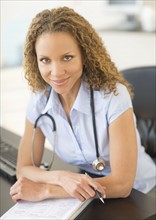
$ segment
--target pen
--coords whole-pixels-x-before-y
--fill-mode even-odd
[[[100,192],[98,191],[92,187],[95,192],[97,196],[101,201],[103,203],[105,203],[103,198]],[[85,175],[89,175],[86,173],[85,171]]]
[[[101,194],[101,193],[94,189],[94,190],[96,193],[96,194],[103,204],[104,203],[105,203],[103,198]]]

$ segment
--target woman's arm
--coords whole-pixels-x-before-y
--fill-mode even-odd
[[[30,178],[33,177],[37,182],[37,172],[39,172],[40,173],[44,171],[39,168],[41,161],[44,148],[45,137],[40,129],[41,128],[36,128],[36,133],[34,141],[34,159],[36,167],[34,167],[33,168],[31,155],[32,151],[32,139],[34,128],[33,124],[31,124],[26,118],[25,125],[25,129],[24,134],[20,142],[18,150],[17,167],[16,165],[17,171],[16,173],[17,179],[21,177],[26,177]]]
[[[72,197],[61,187],[56,185],[52,185],[47,183],[41,183],[35,182],[31,180],[24,177],[20,177],[16,183],[10,188],[10,194],[14,202],[16,202],[20,200],[33,201],[39,201],[50,198],[65,198]]]
[[[31,196],[36,194],[36,189],[38,193],[39,192],[37,197],[35,198],[39,200],[47,197],[51,198],[68,196],[77,198],[83,201],[92,197],[96,195],[93,188],[97,189],[101,194],[105,194],[104,188],[95,180],[87,176],[82,174],[78,174],[67,171],[45,171],[39,168],[42,156],[44,145],[45,138],[42,132],[38,127],[36,130],[36,134],[34,144],[34,153],[35,157],[34,160],[36,166],[33,166],[31,158],[32,145],[33,125],[26,119],[25,131],[20,143],[19,147],[17,165],[17,176],[18,180],[11,189],[11,195],[14,200],[26,198],[33,199]],[[57,189],[54,194],[54,189]]]
[[[111,174],[106,177],[104,177],[96,179],[98,182],[106,187],[106,195],[108,198],[123,197],[127,197],[130,193],[133,186],[136,173],[137,157],[137,149],[136,136],[135,127],[132,108],[131,110],[131,108],[124,113],[110,124],[109,130],[110,140],[110,158]]]

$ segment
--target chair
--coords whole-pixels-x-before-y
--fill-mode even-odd
[[[156,163],[156,66],[146,66],[144,67],[139,67],[127,69],[121,71],[122,74],[125,78],[131,85],[134,93],[134,97],[132,101],[134,109],[135,114],[137,119],[137,125],[141,138],[142,145],[145,147],[145,150],[153,159]]]

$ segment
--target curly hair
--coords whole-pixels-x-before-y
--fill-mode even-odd
[[[102,40],[90,23],[83,17],[74,11],[74,10],[67,7],[61,7],[50,10],[46,9],[36,15],[36,16],[32,21],[27,34],[26,39],[24,51],[24,65],[25,77],[28,81],[29,85],[34,92],[41,90],[45,90],[47,86],[40,73],[38,68],[35,48],[35,44],[38,37],[44,33],[62,32],[66,32],[72,35],[76,40],[81,50],[84,59],[83,76],[83,80],[88,83],[89,86],[96,90],[104,89],[107,92],[114,92],[117,96],[117,91],[116,84],[117,82],[121,83],[126,86],[131,96],[132,96],[131,88],[127,81],[123,78],[122,74],[120,74],[115,65],[112,61],[106,49]]]

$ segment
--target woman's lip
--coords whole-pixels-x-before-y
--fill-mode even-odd
[[[55,85],[59,86],[65,84],[69,78],[68,76],[68,78],[60,80],[51,80],[51,82]]]

